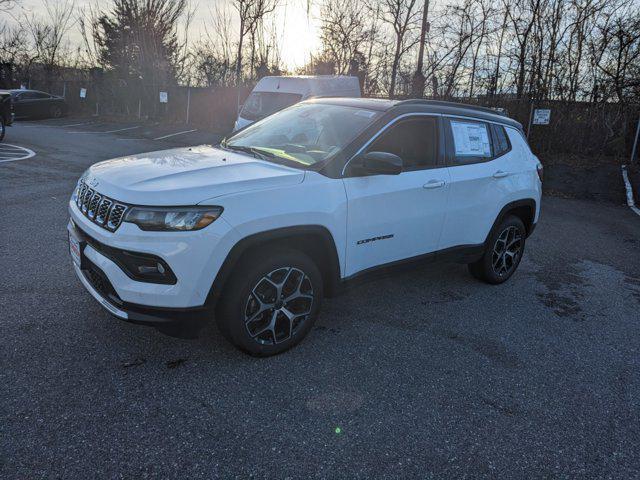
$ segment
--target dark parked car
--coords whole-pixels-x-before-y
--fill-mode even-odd
[[[58,118],[66,114],[67,110],[67,105],[63,97],[58,96],[35,90],[11,90],[14,111],[16,118],[43,117],[49,117]]]
[[[6,127],[12,124],[13,118],[11,95],[9,91],[0,91],[0,141],[2,141],[5,135]]]

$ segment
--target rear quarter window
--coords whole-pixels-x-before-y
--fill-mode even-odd
[[[494,152],[496,157],[503,155],[507,153],[511,150],[511,144],[505,129],[503,125],[493,124],[492,127]]]

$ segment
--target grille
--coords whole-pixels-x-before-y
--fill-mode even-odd
[[[75,198],[76,204],[81,212],[90,220],[94,223],[110,231],[115,231],[120,225],[129,206],[117,202],[107,197],[102,195],[81,181],[76,189]]]

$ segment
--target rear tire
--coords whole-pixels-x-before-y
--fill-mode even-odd
[[[524,252],[526,235],[526,229],[521,219],[513,215],[508,215],[497,227],[492,230],[486,243],[486,249],[481,259],[476,262],[468,264],[468,269],[472,276],[489,284],[501,284],[510,278],[516,270],[522,258]]]
[[[225,286],[216,309],[216,322],[222,335],[238,348],[252,355],[264,357],[281,353],[293,347],[303,339],[313,327],[319,311],[323,294],[322,275],[313,260],[298,250],[277,248],[250,254],[241,259],[234,273]]]
[[[3,141],[4,137],[5,137],[6,127],[4,118],[0,117],[0,142]]]
[[[63,113],[61,107],[57,105],[53,105],[50,109],[50,116],[53,118],[61,118]]]

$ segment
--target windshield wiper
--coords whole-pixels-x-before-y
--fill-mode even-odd
[[[230,145],[226,143],[222,146],[228,149],[242,152],[247,153],[255,157],[263,160],[272,159],[276,158],[276,155],[270,152],[265,151],[258,149],[254,147],[246,146]]]

